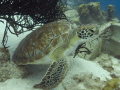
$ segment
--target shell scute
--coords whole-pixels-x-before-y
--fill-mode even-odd
[[[65,41],[66,39],[68,42],[68,33],[64,33],[61,37],[63,38],[61,39]]]
[[[53,23],[47,23],[47,25],[43,25],[42,28],[40,26],[41,31],[49,30],[49,28],[53,26],[55,23],[56,22],[51,22]]]
[[[34,49],[36,48],[37,50],[38,48],[37,49],[38,46],[40,51],[43,51],[46,47],[47,46],[48,46],[53,38],[53,34],[51,30],[50,28],[50,30],[46,30],[42,33],[39,34],[36,39],[35,45],[36,47]]]
[[[52,28],[53,32],[55,37],[61,35],[61,27],[62,29],[61,25],[54,25]],[[58,27],[59,27],[59,28],[58,29]]]
[[[20,43],[15,52],[13,56],[13,61],[18,64],[20,65],[21,64],[26,64],[26,62],[31,63],[29,62],[34,62],[34,61],[39,59],[39,60],[43,58],[44,56],[52,53],[55,49],[63,44],[65,39],[67,38],[68,39],[71,28],[72,25],[68,22],[65,20],[60,21],[62,20],[58,21],[56,21],[46,24],[43,26],[35,30],[24,38]],[[21,60],[22,59],[24,60]]]
[[[68,29],[69,31],[71,27],[68,25],[64,26],[64,28],[62,30],[62,32],[68,32]]]
[[[30,62],[34,62],[34,61],[36,58],[37,57],[33,57],[29,59]]]
[[[51,46],[47,47],[44,51],[45,56],[46,55],[51,51],[52,51],[53,47]]]
[[[61,38],[60,37],[56,37],[56,39],[55,37],[51,44],[53,46],[51,47],[55,47],[59,44],[58,43],[62,42]]]
[[[37,60],[42,58],[46,55],[38,54],[40,55],[37,55],[35,60]]]

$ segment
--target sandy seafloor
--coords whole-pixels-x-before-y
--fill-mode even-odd
[[[101,68],[101,66],[96,63],[95,63],[88,61],[87,61],[83,59],[77,58],[72,60],[74,60],[74,61],[71,68],[70,69],[70,70],[67,75],[63,81],[64,83],[65,81],[65,83],[70,81],[70,77],[74,75],[75,74],[81,74],[85,72],[88,72],[85,74],[89,73],[88,74],[92,72],[95,76],[99,77],[103,80],[106,80],[105,77],[109,77],[107,78],[111,77],[109,76],[109,72],[108,72]],[[28,78],[20,79],[22,78],[17,79],[13,78],[14,79],[8,79],[7,81],[3,82],[0,83],[0,90],[36,90],[38,89],[34,89],[31,87],[35,84],[40,82],[40,80],[44,74],[47,68],[48,67],[44,67],[44,69],[43,67],[41,71],[41,69],[39,70],[34,70],[37,72],[34,72],[34,74],[27,77]],[[62,83],[54,89],[52,90],[64,90],[63,85],[62,87]],[[79,86],[79,90],[81,90],[81,86]],[[70,90],[72,90],[71,88]]]
[[[110,74],[108,71],[103,69],[102,66],[95,61],[91,61],[83,59],[78,57],[74,58],[72,58],[72,56],[67,57],[71,60],[71,65],[67,75],[63,81],[55,88],[52,90],[98,90],[96,89],[85,89],[83,84],[82,83],[82,82],[78,84],[77,84],[73,82],[72,84],[71,80],[72,82],[72,77],[75,75],[88,75],[92,73],[93,75],[92,79],[93,78],[99,77],[102,81],[106,81],[106,78],[111,79]],[[38,83],[42,80],[41,79],[49,66],[50,65],[32,65],[33,73],[25,78],[21,79],[23,78],[14,78],[8,79],[4,82],[0,82],[0,90],[40,90],[38,89],[34,89],[33,86],[33,85]],[[10,47],[9,49],[11,54],[13,53],[19,42],[24,36],[26,36],[27,33],[22,34],[17,37],[15,35],[11,35],[9,32],[8,37],[9,35],[8,44]],[[3,30],[0,30],[0,40],[2,40],[4,28],[4,25],[2,24],[1,23],[0,28],[1,26]],[[111,60],[115,62],[114,63],[118,62],[118,59],[116,59],[112,57],[113,60]],[[94,83],[95,83],[90,80],[90,78],[88,78],[88,82],[89,81],[91,82],[87,84]],[[119,70],[119,66],[116,66],[116,70]],[[101,82],[101,84],[99,86],[103,83]],[[100,59],[102,58],[97,58]],[[15,67],[10,67],[13,68]],[[102,89],[97,89],[100,90]]]

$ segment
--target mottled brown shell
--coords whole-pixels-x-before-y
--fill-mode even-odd
[[[36,60],[41,59],[46,55],[50,54],[50,52],[54,51],[56,48],[57,47],[61,46],[65,41],[65,40],[69,38],[69,37],[72,32],[73,28],[74,28],[72,24],[69,24],[71,23],[65,20],[58,20],[60,21],[56,21],[46,24],[43,26],[34,31],[25,37],[20,43],[16,49],[15,52],[13,56],[13,60],[16,64],[20,65],[22,64],[26,64],[32,62],[34,62]]]

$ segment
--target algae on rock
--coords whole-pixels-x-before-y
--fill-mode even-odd
[[[77,10],[80,16],[80,21],[85,24],[92,23],[90,22],[94,23],[98,23],[99,22],[100,23],[105,21],[106,17],[106,16],[101,13],[100,8],[100,2],[91,2],[87,4],[81,4],[80,7],[79,5]]]

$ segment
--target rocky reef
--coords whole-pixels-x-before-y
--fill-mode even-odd
[[[115,10],[115,6],[113,5],[108,5],[107,10],[107,12],[102,10],[101,11],[101,7],[100,2],[88,2],[90,3],[85,4],[87,3],[81,3],[78,5],[75,6],[78,8],[74,8],[68,4],[66,8],[64,8],[64,13],[67,17],[67,19],[73,22],[74,22],[79,25],[82,24],[87,24],[91,23],[93,24],[97,23],[95,24],[100,24],[105,23],[109,21],[115,21],[112,19],[116,18],[114,17],[113,16]]]
[[[115,6],[113,5],[108,5],[108,9],[107,7],[108,13],[108,20],[110,21],[112,19],[115,8]]]
[[[73,7],[68,6],[64,9],[64,13],[69,21],[70,21],[77,24],[77,25],[81,25],[81,23],[79,19],[80,17],[77,11],[73,9],[71,8]]]
[[[80,21],[83,23],[90,23],[94,21],[95,22],[103,22],[105,20],[106,16],[105,17],[105,12],[102,11],[101,13],[100,8],[100,3],[98,2],[91,2],[87,4],[81,4],[80,7],[79,5],[77,10],[80,16]],[[104,13],[104,14],[103,15],[103,13]]]
[[[116,78],[114,78],[112,79],[107,81],[107,85],[101,90],[120,90],[120,79]]]
[[[4,48],[0,48],[0,82],[6,81],[7,79],[14,78],[20,78],[25,76],[25,71],[26,73],[25,68],[21,67],[19,67],[11,61],[10,62],[10,57],[9,50],[7,49],[5,50]]]

